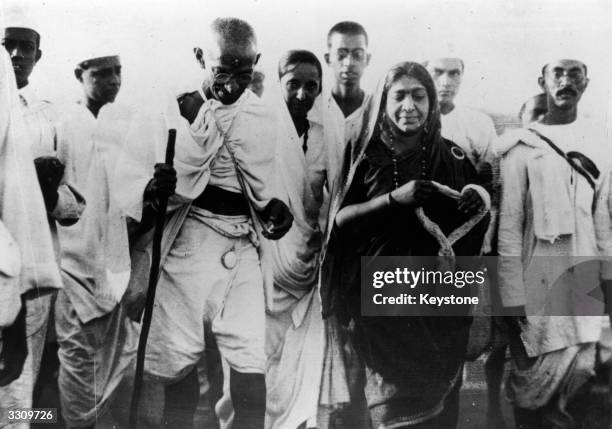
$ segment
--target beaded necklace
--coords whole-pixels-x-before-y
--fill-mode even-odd
[[[308,147],[307,142],[308,144],[308,137],[309,127],[310,129],[309,121],[307,121],[306,124],[305,130],[303,136],[303,146],[302,144],[303,153],[306,154]]]
[[[393,134],[388,128],[387,126],[381,125],[381,134],[386,138],[388,146],[391,152],[391,157],[393,169],[393,183],[394,189],[399,188],[399,179],[398,162],[395,144],[396,142],[395,138]],[[427,150],[427,146],[423,143],[421,146],[421,173],[420,175],[423,181],[427,176],[427,161],[426,156]]]
[[[399,181],[398,177],[399,175],[398,171],[397,158],[395,147],[395,140],[393,136],[390,132],[386,132],[386,130],[382,130],[387,139],[388,146],[391,152],[391,157],[393,169],[393,183],[394,189],[399,188]]]

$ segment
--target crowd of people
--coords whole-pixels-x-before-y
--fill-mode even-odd
[[[207,44],[193,50],[203,74],[202,86],[149,107],[146,112],[114,102],[120,90],[123,71],[119,52],[99,51],[75,60],[74,76],[82,87],[83,98],[67,108],[38,98],[28,79],[42,54],[39,30],[23,22],[8,22],[3,30],[0,66],[0,428],[28,428],[30,422],[14,420],[15,411],[51,405],[34,400],[50,353],[59,360],[56,378],[62,420],[67,428],[129,428],[128,414],[143,312],[152,311],[144,361],[143,393],[138,405],[137,426],[177,428],[456,428],[460,419],[459,399],[466,361],[488,353],[489,407],[487,425],[503,428],[499,393],[507,352],[512,362],[505,385],[517,428],[580,428],[598,376],[611,358],[601,340],[607,322],[605,302],[598,302],[600,315],[583,313],[573,298],[553,316],[541,312],[562,272],[568,295],[576,284],[608,295],[612,272],[604,257],[612,256],[611,155],[605,133],[582,117],[577,106],[589,82],[586,64],[572,57],[545,61],[538,81],[542,91],[520,107],[521,128],[497,136],[493,121],[484,113],[454,103],[467,65],[451,56],[391,65],[372,95],[360,86],[370,60],[368,33],[361,24],[343,20],[329,30],[323,64],[310,50],[289,50],[278,61],[278,77],[266,76],[256,69],[260,55],[254,28],[241,18],[217,18],[206,28]],[[419,271],[421,256],[498,256],[498,275],[487,280],[487,302],[499,302],[500,314],[452,316],[366,316],[362,311],[362,256],[403,256],[406,266]],[[268,88],[276,80],[282,97],[262,101],[264,77]],[[174,159],[165,159],[169,127],[176,131]],[[147,308],[150,273],[157,273],[155,301]],[[599,259],[596,266],[572,266],[576,256]],[[155,228],[162,228],[160,251],[156,252]],[[325,72],[331,73],[332,87],[322,88]]]

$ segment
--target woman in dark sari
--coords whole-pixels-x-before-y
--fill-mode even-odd
[[[417,63],[404,62],[390,69],[365,114],[363,132],[357,143],[347,149],[342,175],[335,186],[330,218],[333,222],[324,251],[321,282],[324,315],[336,317],[350,328],[351,340],[366,368],[365,394],[374,428],[451,428],[457,426],[458,394],[471,321],[471,317],[394,317],[361,316],[360,256],[436,256],[441,248],[439,242],[418,218],[415,209],[419,207],[447,235],[474,216],[488,209],[489,199],[485,190],[477,184],[477,174],[461,148],[440,136],[440,115],[433,82],[426,70]],[[455,256],[478,256],[487,224],[485,218],[452,246]],[[441,194],[435,182],[462,193],[458,200]]]

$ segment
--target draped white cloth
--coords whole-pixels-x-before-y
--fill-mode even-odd
[[[318,265],[318,253],[321,247],[322,238],[319,223],[319,211],[323,202],[323,191],[327,177],[328,147],[325,145],[322,118],[310,116],[309,121],[310,126],[307,135],[307,150],[305,154],[302,147],[304,136],[299,137],[284,101],[280,101],[281,106],[278,110],[277,122],[278,126],[276,153],[277,184],[278,188],[277,193],[281,199],[287,201],[294,216],[293,226],[284,237],[274,243],[274,269],[275,283],[299,298],[312,288],[316,280]]]
[[[582,314],[603,314],[603,304],[588,294],[600,287],[600,279],[612,279],[609,264],[578,264],[592,258],[612,256],[612,226],[610,214],[610,202],[611,158],[604,131],[579,118],[571,124],[561,125],[535,124],[531,126],[550,139],[565,152],[578,151],[590,158],[600,171],[593,190],[587,181],[545,143],[535,143],[524,136],[503,142],[506,152],[501,162],[502,191],[500,209],[499,238],[499,284],[502,301],[505,306],[525,305],[528,316],[528,323],[523,330],[522,336],[528,356],[537,356],[579,344],[598,341],[601,335],[601,321],[599,317]],[[540,201],[545,193],[563,201],[550,202],[553,212]],[[565,219],[558,219],[559,213],[570,209],[572,215]],[[542,170],[557,177],[541,178]],[[560,314],[564,316],[547,316],[542,314]]]
[[[73,179],[87,200],[87,206],[80,219],[75,225],[59,228],[60,241],[62,248],[62,270],[66,275],[66,291],[80,320],[84,323],[108,313],[117,305],[126,289],[130,272],[130,260],[126,218],[120,212],[112,197],[114,191],[113,180],[118,157],[122,150],[130,123],[131,111],[119,105],[109,104],[101,108],[96,119],[84,104],[79,103],[67,109],[65,121],[66,132],[72,144]]]
[[[61,161],[65,168],[58,190],[58,198],[55,208],[49,214],[49,222],[56,251],[59,261],[59,241],[56,222],[62,225],[71,225],[78,221],[85,208],[85,199],[74,184],[74,167],[73,162],[74,154],[73,150],[75,146],[71,144],[65,132],[65,128],[60,114],[53,104],[45,100],[40,99],[30,84],[18,90],[21,107],[28,132],[30,136],[32,157],[36,158],[42,156],[55,156]]]
[[[0,265],[0,307],[2,310],[0,313],[0,330],[9,326],[13,323],[20,309],[21,303],[19,296],[19,276],[21,268],[21,259],[18,245],[14,240],[0,219],[0,254],[1,258]]]
[[[0,56],[0,219],[19,247],[21,263],[20,278],[20,293],[39,288],[61,288],[62,284],[55,256],[45,207],[32,160],[29,142],[29,135],[25,126],[19,104],[16,85],[12,67],[7,53],[3,49]],[[2,312],[20,308],[13,293],[9,303],[1,302]],[[0,255],[1,264],[7,264],[11,261],[15,262],[15,257]],[[16,265],[2,269],[14,272]]]
[[[319,212],[323,202],[329,156],[323,130],[322,117],[310,114],[306,143],[306,154],[303,150],[305,136],[299,137],[284,100],[278,102],[277,114],[276,179],[278,196],[287,202],[294,216],[293,226],[285,236],[271,245],[274,279],[274,305],[267,317],[266,347],[268,358],[266,374],[267,398],[266,428],[296,427],[306,421],[314,422],[317,415],[325,347],[325,327],[321,314],[317,283],[322,235],[319,223]]]
[[[119,159],[115,179],[120,184],[129,184],[129,186],[117,186],[116,201],[123,214],[137,221],[141,221],[143,206],[143,194],[146,186],[153,176],[155,162],[163,162],[169,128],[175,128],[177,132],[174,165],[177,172],[176,194],[170,198],[168,210],[171,211],[197,198],[209,184],[237,193],[243,193],[236,171],[237,167],[244,180],[248,199],[256,209],[263,209],[274,195],[275,153],[275,137],[274,116],[255,94],[248,90],[232,105],[225,105],[214,99],[205,100],[191,126],[180,114],[177,101],[174,97],[165,98],[155,110],[142,112],[133,122],[123,151]],[[269,241],[261,236],[261,227],[255,221],[255,228],[258,235],[259,249],[267,306],[272,306],[272,283],[269,250]],[[168,239],[172,241],[175,235],[168,235]],[[227,148],[233,152],[235,162]],[[173,227],[178,232],[180,224]]]

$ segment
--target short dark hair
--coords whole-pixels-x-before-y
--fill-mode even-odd
[[[544,77],[549,63],[547,63],[542,67],[541,72],[541,76]],[[575,60],[581,63],[584,69],[585,77],[588,73],[588,70],[586,64],[581,61],[577,60]]]
[[[356,22],[352,21],[343,21],[336,24],[329,30],[327,38],[327,42],[328,48],[331,47],[331,39],[334,33],[350,35],[362,35],[365,37],[366,47],[369,42],[368,35],[364,27],[360,24]]]
[[[279,78],[281,78],[288,72],[296,65],[302,63],[311,64],[316,67],[319,75],[319,79],[322,80],[322,66],[315,54],[307,50],[290,50],[283,55],[279,60],[278,69]]]
[[[210,27],[212,31],[222,37],[222,38],[244,43],[245,42],[250,42],[257,46],[257,39],[253,27],[245,21],[238,18],[230,17],[225,17],[223,18],[219,17],[212,22]]]

